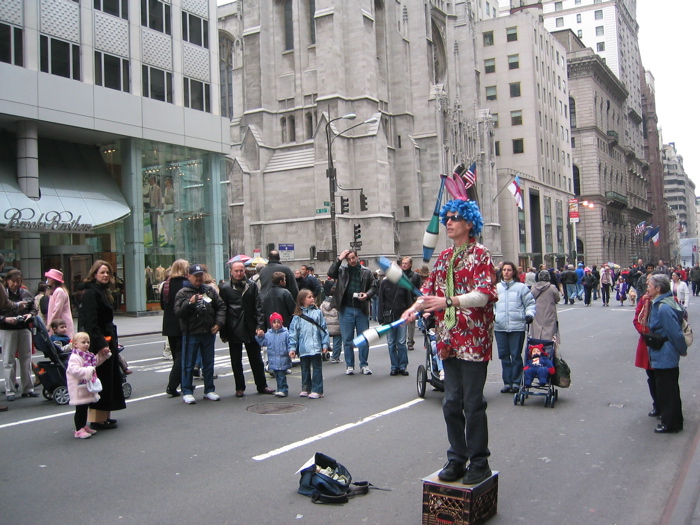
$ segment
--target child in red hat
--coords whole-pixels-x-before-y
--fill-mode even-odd
[[[256,337],[257,342],[263,347],[267,347],[268,363],[269,370],[274,373],[277,383],[277,388],[274,395],[278,397],[284,397],[288,396],[287,370],[292,368],[291,355],[289,351],[289,332],[283,325],[283,316],[275,311],[269,318],[271,328],[266,333],[263,337]]]

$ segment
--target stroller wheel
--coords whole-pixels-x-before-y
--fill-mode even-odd
[[[128,382],[124,382],[123,384],[122,382],[122,387],[124,398],[127,399],[132,395],[132,387]]]
[[[418,396],[422,398],[425,396],[427,379],[427,371],[424,365],[419,365],[416,378],[417,378],[417,392]]]
[[[519,401],[520,395],[520,393],[515,393],[514,396],[514,405],[517,406]]]
[[[550,407],[553,408],[554,408],[556,400],[558,399],[558,392],[555,390],[551,398],[550,403]]]
[[[550,394],[547,394],[544,399],[544,406],[546,407],[550,406]]]
[[[42,389],[42,394],[45,399],[48,400],[52,400],[53,398],[52,392],[45,388]]]
[[[53,398],[55,402],[59,405],[64,405],[68,404],[70,400],[68,390],[66,386],[60,386],[53,390]]]

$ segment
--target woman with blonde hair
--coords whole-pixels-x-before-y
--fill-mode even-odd
[[[117,329],[114,323],[113,296],[111,292],[112,284],[113,268],[107,261],[97,260],[90,269],[85,280],[85,289],[79,314],[79,331],[88,333],[90,337],[90,352],[96,354],[108,347],[112,355],[95,369],[103,387],[99,401],[91,404],[88,418],[91,422],[91,429],[96,430],[117,428],[117,421],[110,418],[112,411],[125,409],[126,405],[122,385],[122,376],[118,356],[118,342]]]
[[[167,336],[173,359],[173,364],[166,389],[166,393],[172,397],[177,397],[181,393],[176,389],[181,385],[182,367],[182,333],[178,319],[174,311],[174,302],[176,294],[187,280],[189,261],[182,259],[178,259],[172,264],[170,274],[164,283],[160,299],[163,316],[162,335]]]

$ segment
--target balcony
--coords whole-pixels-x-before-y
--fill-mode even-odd
[[[605,198],[608,199],[608,205],[616,208],[623,209],[627,207],[628,201],[627,197],[614,191],[605,191]]]
[[[610,144],[612,147],[616,146],[619,142],[619,136],[617,132],[613,130],[607,130],[607,135],[610,140]]]

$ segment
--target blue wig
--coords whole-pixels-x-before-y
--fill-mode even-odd
[[[483,218],[475,201],[469,200],[454,199],[446,203],[442,208],[440,212],[440,218],[443,225],[446,225],[447,221],[446,216],[448,212],[452,212],[463,218],[467,221],[473,223],[473,226],[470,235],[473,236],[479,236],[484,225]]]

